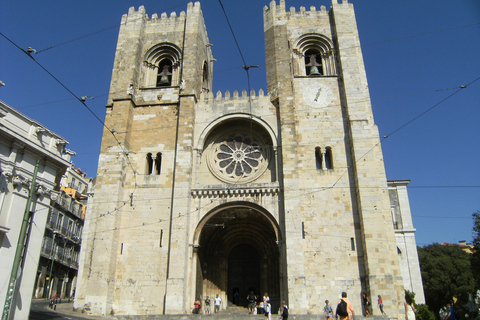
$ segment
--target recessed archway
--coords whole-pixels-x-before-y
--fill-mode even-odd
[[[262,296],[264,292],[268,292],[274,307],[280,302],[280,251],[278,247],[278,226],[274,218],[262,208],[254,204],[246,202],[237,202],[224,205],[214,210],[203,219],[199,226],[197,236],[198,272],[202,275],[197,277],[196,290],[197,294],[213,296],[220,294],[227,298],[228,302],[247,307],[246,297],[249,291],[253,290],[257,295]]]

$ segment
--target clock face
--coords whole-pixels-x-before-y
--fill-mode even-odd
[[[329,87],[323,84],[318,83],[314,84],[309,84],[303,91],[303,96],[305,100],[306,104],[312,107],[326,107],[332,102],[333,98],[333,94]]]

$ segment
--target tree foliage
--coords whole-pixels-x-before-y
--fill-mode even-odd
[[[474,237],[473,239],[474,251],[470,258],[472,271],[475,281],[475,289],[480,291],[480,211],[478,211],[473,213],[473,223],[474,221],[473,228]]]
[[[448,303],[452,303],[455,296],[458,300],[455,305],[457,310],[461,313],[461,309],[468,303],[468,294],[474,292],[474,283],[469,254],[456,245],[447,245],[434,244],[418,249],[419,258],[422,274],[426,302],[438,319],[439,310]]]

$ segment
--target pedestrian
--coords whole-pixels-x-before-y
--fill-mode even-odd
[[[199,314],[200,310],[200,301],[199,299],[195,299],[193,313],[195,314]]]
[[[209,297],[210,296],[206,296],[206,299],[204,300],[205,304],[205,314],[210,314],[210,305],[211,301]]]
[[[222,300],[219,296],[219,294],[216,294],[216,298],[214,300],[215,305],[214,310],[215,313],[219,313],[220,308],[222,301]]]
[[[386,315],[385,311],[384,313],[383,305],[383,301],[381,295],[378,295],[378,306],[380,309],[382,315]]]
[[[365,317],[369,317],[370,315],[369,310],[370,302],[368,296],[367,296],[366,292],[362,292],[362,300],[365,311]]]
[[[249,291],[251,292],[247,295],[248,307],[249,314],[253,314],[255,306],[256,306],[256,297],[253,291]]]
[[[340,317],[341,320],[347,319],[351,319],[355,320],[355,315],[352,303],[347,299],[347,293],[343,291],[341,295],[342,297],[338,302],[335,314],[335,318]]]
[[[446,315],[445,320],[456,320],[457,318],[456,319],[456,314],[454,309],[452,305],[449,303],[448,305],[447,303],[448,312],[447,317]]]
[[[416,311],[413,302],[413,300],[409,294],[406,294],[405,296],[405,300],[406,302],[404,303],[405,309],[405,319],[408,320],[416,320],[415,313]]]
[[[331,306],[329,304],[329,300],[325,300],[325,305],[323,315],[326,319],[327,320],[332,320],[333,315],[333,311]]]
[[[270,303],[266,302],[268,303],[264,304],[264,311],[265,319],[270,320],[271,320],[271,307]]]
[[[282,300],[281,305],[279,311],[280,316],[282,320],[284,320],[288,319],[288,308],[284,300]]]

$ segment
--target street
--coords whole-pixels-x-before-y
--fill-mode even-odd
[[[40,300],[32,300],[32,303],[30,311],[29,319],[32,320],[60,319],[71,319],[80,320],[91,319],[93,318],[78,316],[73,314],[73,311],[66,313],[62,313],[66,310],[72,310],[72,303],[65,302],[57,305],[57,310],[49,309],[48,306],[48,300],[42,299]]]

